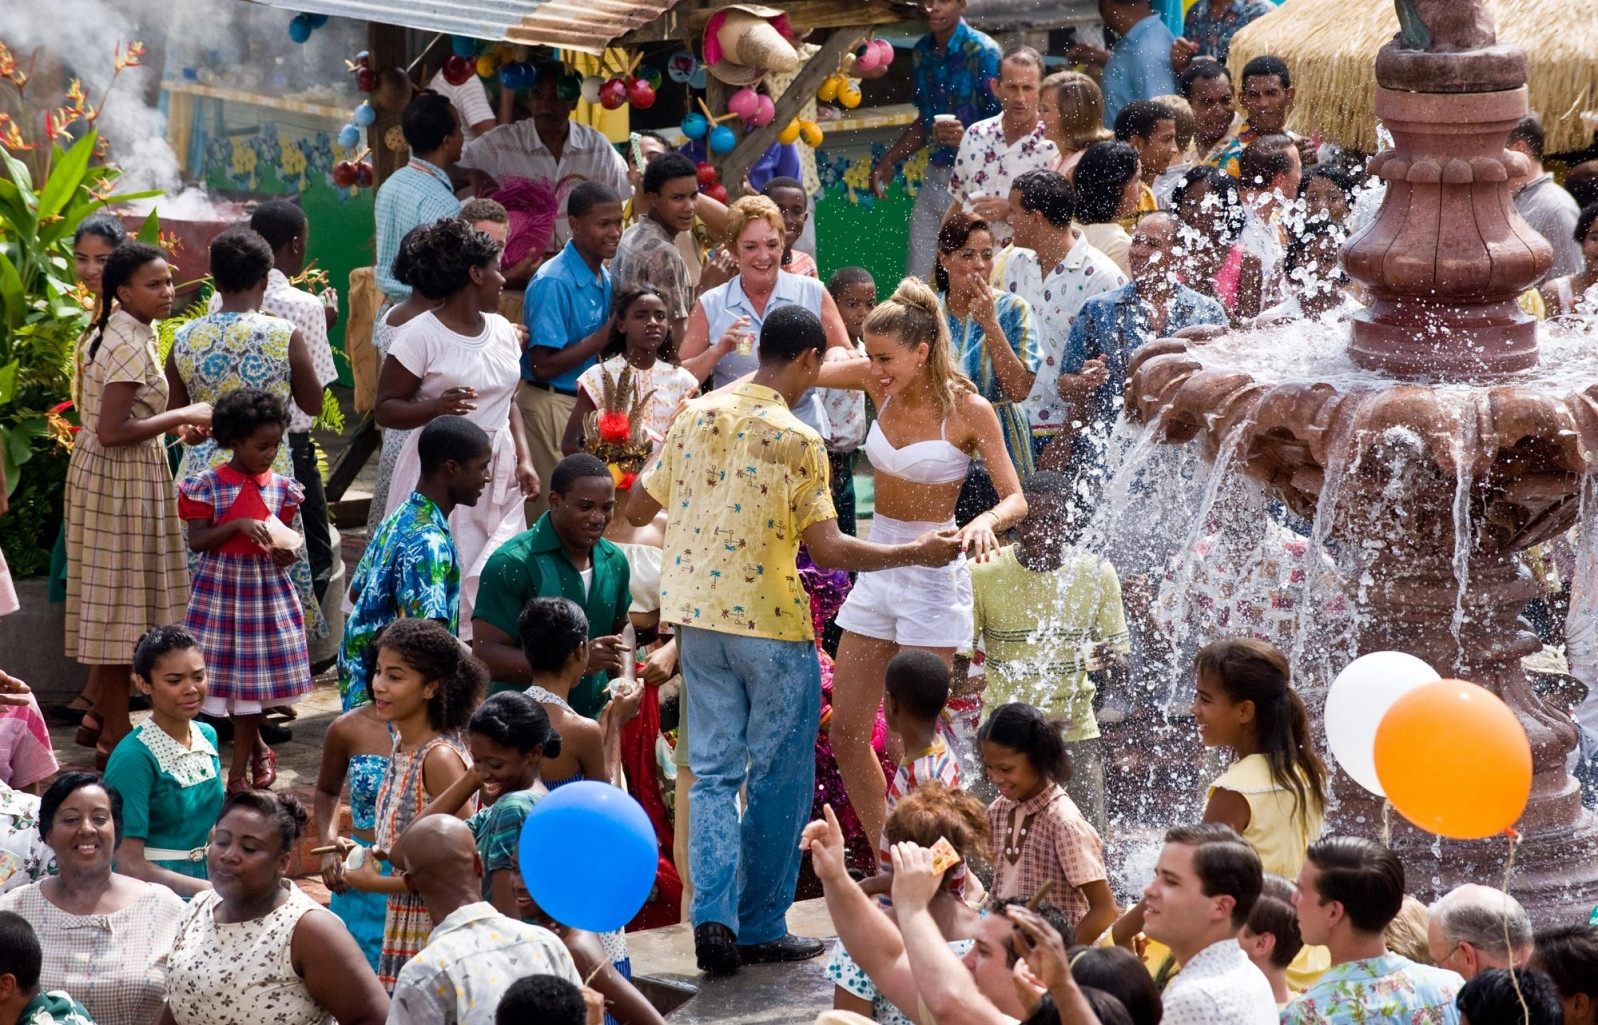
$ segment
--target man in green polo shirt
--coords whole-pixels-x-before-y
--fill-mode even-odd
[[[625,625],[630,601],[628,563],[618,546],[602,537],[615,512],[615,485],[608,465],[590,453],[576,453],[559,462],[548,484],[549,508],[530,529],[505,542],[489,559],[483,571],[473,617],[473,653],[486,664],[495,683],[491,692],[527,687],[533,676],[518,641],[518,619],[527,602],[538,597],[566,597],[582,607],[590,623],[589,672],[570,694],[570,703],[578,713],[595,719],[605,705],[608,680],[630,654],[623,649],[620,634]]]

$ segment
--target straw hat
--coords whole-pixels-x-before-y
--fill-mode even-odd
[[[730,86],[751,86],[761,80],[768,71],[793,72],[799,68],[800,60],[791,41],[793,35],[783,11],[756,5],[740,4],[719,9],[707,23],[704,36],[704,54],[709,73]]]
[[[1289,126],[1307,135],[1319,130],[1327,140],[1371,154],[1379,149],[1374,105],[1376,52],[1399,31],[1394,4],[1385,0],[1286,0],[1277,9],[1246,26],[1233,38],[1227,63],[1235,77],[1250,58],[1268,54],[1282,58],[1290,69],[1297,96]],[[1579,115],[1598,108],[1598,62],[1591,57],[1598,44],[1598,0],[1483,0],[1495,23],[1498,43],[1519,45],[1527,52],[1529,106],[1543,115],[1549,153],[1582,149],[1592,142],[1593,129]]]

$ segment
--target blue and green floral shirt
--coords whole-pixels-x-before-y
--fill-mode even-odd
[[[459,560],[444,512],[430,499],[416,491],[381,523],[356,568],[348,593],[348,611],[338,656],[339,686],[345,711],[370,701],[368,652],[374,635],[384,626],[399,618],[439,619],[454,633],[457,628],[460,586]]]
[[[1212,17],[1210,0],[1198,0],[1188,8],[1183,21],[1183,38],[1199,45],[1199,56],[1213,57],[1224,64],[1227,60],[1231,41],[1237,32],[1257,18],[1275,9],[1275,4],[1266,0],[1231,0],[1226,9],[1219,17]]]
[[[1457,1025],[1460,1016],[1454,1000],[1464,980],[1454,972],[1416,963],[1391,952],[1379,958],[1360,959],[1331,966],[1314,985],[1290,1003],[1281,1015],[1281,1025]]]
[[[979,121],[998,115],[1003,108],[990,87],[990,81],[998,78],[1002,49],[991,37],[972,28],[962,19],[940,52],[931,33],[918,40],[912,50],[912,69],[914,96],[931,149],[930,165],[951,168],[955,162],[956,148],[932,142],[934,116],[940,114],[953,114],[967,128]]]

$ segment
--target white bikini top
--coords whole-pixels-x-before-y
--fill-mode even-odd
[[[900,448],[894,447],[886,438],[880,427],[880,417],[887,407],[885,402],[877,419],[872,422],[865,444],[866,453],[873,467],[898,478],[914,483],[932,485],[964,481],[971,461],[970,456],[946,440],[946,419],[940,427],[940,437],[912,443]]]

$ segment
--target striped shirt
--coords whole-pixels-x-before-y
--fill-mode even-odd
[[[952,789],[961,789],[959,761],[948,749],[942,736],[934,736],[933,745],[918,753],[906,754],[889,784],[886,795],[888,810],[890,814],[899,801],[924,784],[930,782],[938,782]],[[887,835],[885,829],[879,840],[879,864],[882,872],[891,871]]]
[[[398,304],[411,295],[411,289],[393,278],[392,265],[404,236],[414,227],[457,216],[461,205],[444,170],[413,156],[409,163],[392,174],[378,189],[374,204],[376,241],[375,282],[391,302]]]

